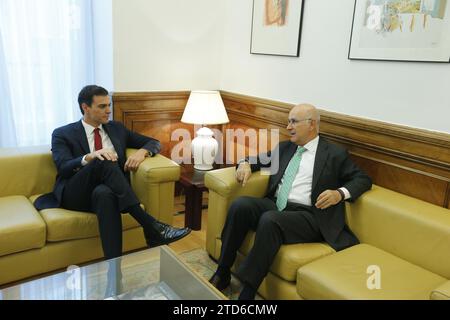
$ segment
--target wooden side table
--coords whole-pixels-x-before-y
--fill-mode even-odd
[[[180,183],[184,190],[185,194],[185,227],[189,227],[193,230],[201,230],[202,210],[202,198],[203,192],[208,190],[204,184],[204,176],[208,171],[195,170],[193,164],[180,164],[181,168]],[[214,165],[214,169],[218,169],[228,166],[226,165]]]
[[[201,230],[202,206],[202,197],[203,191],[206,191],[207,189],[204,184],[204,177],[207,171],[202,171],[194,169],[193,164],[181,164],[181,170],[180,183],[183,187],[185,194],[185,227],[189,227],[193,230]]]

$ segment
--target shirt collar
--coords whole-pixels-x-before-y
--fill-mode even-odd
[[[310,141],[306,144],[303,146],[306,150],[307,151],[313,153],[311,154],[315,154],[317,149],[319,140],[319,136],[317,136],[317,137]]]
[[[87,135],[88,135],[92,134],[95,128],[95,127],[92,126],[87,123],[82,119],[81,121]],[[98,127],[100,130],[101,131],[103,130],[102,125],[101,123]]]

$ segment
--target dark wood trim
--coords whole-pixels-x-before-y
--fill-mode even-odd
[[[186,99],[189,97],[190,91],[157,91],[153,92],[113,92],[113,97],[115,102],[128,101],[142,101],[163,100]]]
[[[450,135],[448,134],[426,130],[413,128],[400,125],[387,123],[379,121],[359,118],[322,110],[321,115],[322,121],[333,123],[340,126],[363,130],[369,132],[378,133],[383,132],[383,135],[404,139],[417,142],[421,142],[442,147],[450,147]]]
[[[113,116],[114,120],[123,122],[127,115],[145,111],[151,113],[158,113],[162,115],[169,111],[177,111],[182,113],[189,97],[189,91],[169,91],[167,92],[138,92],[134,93],[130,92],[125,93],[117,92],[113,93]]]

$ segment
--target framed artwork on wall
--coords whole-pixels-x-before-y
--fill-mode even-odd
[[[304,0],[253,0],[253,6],[252,25],[250,53],[255,54],[274,55],[298,57],[299,55],[303,7]]]
[[[450,4],[448,0],[355,0],[352,28],[348,59],[429,62],[450,62]]]

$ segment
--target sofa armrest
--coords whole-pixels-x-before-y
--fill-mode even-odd
[[[225,222],[228,209],[234,199],[241,196],[263,197],[267,189],[269,179],[269,175],[264,175],[259,172],[253,173],[244,188],[236,182],[235,173],[236,169],[233,167],[221,169],[208,172],[205,176],[205,185],[209,190],[208,215],[208,219],[206,237],[206,249],[210,255],[217,259],[220,253],[219,239]]]
[[[211,191],[213,191],[224,197],[234,200],[234,198],[241,196],[263,197],[266,192],[269,179],[269,175],[264,175],[259,171],[252,174],[244,187],[241,186],[236,180],[235,175],[236,169],[234,166],[229,168],[219,169],[208,172],[205,176],[205,186]]]
[[[180,167],[177,163],[170,159],[169,159],[162,155],[158,154],[153,157],[146,158],[141,164],[137,172],[132,175],[132,179],[142,179],[147,182],[154,183],[163,182],[178,181],[180,177]],[[133,154],[138,150],[134,149],[127,149],[126,156],[128,157]]]
[[[430,297],[431,300],[450,300],[450,280],[448,280],[437,288],[432,291]]]
[[[162,155],[158,155],[145,159],[141,164],[137,172],[131,173],[131,185],[141,203],[144,205],[147,212],[157,219],[165,223],[172,224],[173,220],[175,182],[179,180],[180,176],[180,165]],[[127,149],[127,157],[137,151],[134,149]]]

